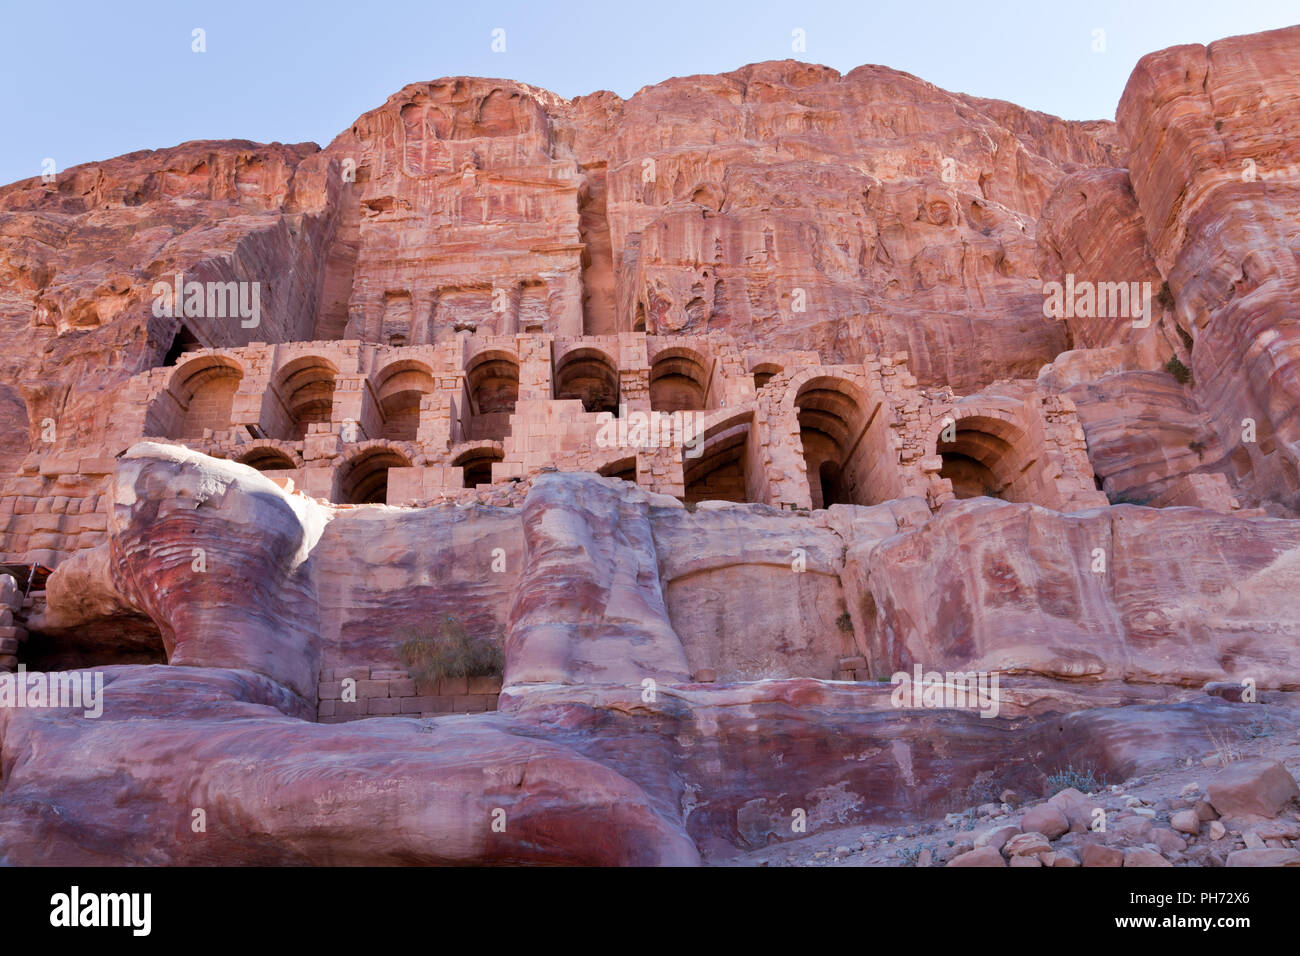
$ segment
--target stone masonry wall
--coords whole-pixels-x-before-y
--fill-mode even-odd
[[[442,678],[431,687],[412,680],[406,671],[375,666],[356,666],[322,670],[318,690],[318,720],[323,723],[335,723],[375,716],[397,716],[424,717],[452,713],[472,713],[495,710],[502,685],[501,677],[472,677]],[[355,700],[344,700],[344,680],[354,681]]]

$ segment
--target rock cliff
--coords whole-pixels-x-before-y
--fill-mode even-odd
[[[0,188],[0,414],[0,703],[0,864],[690,864],[744,859],[843,827],[946,826],[959,832],[911,860],[960,865],[1294,865],[1300,833],[1289,821],[1300,759],[1300,323],[1300,27],[1155,52],[1139,61],[1112,122],[1073,122],[944,90],[896,70],[774,62],[569,100],[516,81],[458,77],[407,85],[324,147],[209,140],[125,156]],[[1119,784],[1194,768],[1218,775],[1169,799],[1122,795]],[[59,682],[102,682],[101,714],[57,696]],[[1118,823],[1108,837],[1088,825],[1098,807]]]

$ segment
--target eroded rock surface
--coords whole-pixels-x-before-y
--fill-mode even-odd
[[[1300,27],[1155,52],[1138,63],[1113,122],[1076,123],[943,90],[882,66],[839,72],[790,60],[569,100],[518,82],[457,77],[408,85],[324,148],[207,141],[123,157],[0,188],[0,404],[12,423],[0,442],[0,627],[0,791],[0,864],[689,864],[757,858],[793,841],[862,826],[895,830],[817,852],[836,862],[1014,866],[1295,865],[1300,672],[1300,443],[1293,302],[1300,287]],[[159,313],[154,286],[178,276],[207,284],[257,283],[263,297],[258,321]],[[74,707],[11,706],[15,667],[104,677],[103,716]],[[495,647],[501,672],[415,676],[404,645],[445,630]],[[1138,314],[1044,314],[1045,282],[1145,289]],[[701,442],[610,447],[599,427],[653,411],[690,415]],[[897,855],[897,831],[941,821],[952,835]],[[934,697],[898,698],[896,672],[935,675]],[[1133,780],[1204,772],[1175,795],[1149,793]],[[949,695],[972,672],[1001,681],[976,703]],[[1104,838],[1088,826],[1098,808],[1116,823]]]
[[[64,628],[129,612],[149,616],[165,639],[172,666],[109,667],[99,720],[68,710],[1,709],[0,851],[14,863],[685,863],[787,839],[797,810],[811,832],[864,821],[902,821],[956,810],[965,794],[990,787],[1033,793],[1065,753],[1115,776],[1145,771],[1244,732],[1261,707],[1205,694],[1194,682],[1251,673],[1265,694],[1300,685],[1300,663],[1236,641],[1231,661],[1213,654],[1254,624],[1248,610],[1271,599],[1250,582],[1290,581],[1291,524],[1282,520],[1123,507],[1073,517],[989,500],[968,502],[931,517],[920,502],[795,515],[749,506],[688,511],[609,478],[553,474],[535,481],[520,519],[452,506],[407,514],[407,522],[499,545],[522,569],[500,579],[514,588],[500,713],[423,719],[379,718],[344,726],[305,721],[300,669],[321,644],[304,622],[334,619],[336,645],[356,623],[339,612],[339,568],[361,556],[391,571],[365,574],[368,600],[381,609],[391,597],[408,620],[457,605],[470,621],[494,621],[501,591],[465,588],[457,573],[435,573],[416,589],[403,565],[410,540],[377,537],[369,524],[395,521],[395,508],[338,509],[284,490],[247,467],[164,446],[141,445],[120,460],[106,563],[88,559],[55,572],[49,591],[74,574],[94,599],[58,602]],[[819,581],[878,609],[820,657],[757,641],[769,664],[786,652],[793,668],[830,670],[862,640],[875,675],[906,667],[996,669],[1006,675],[991,717],[972,709],[897,708],[890,683],[828,681],[829,674],[753,681],[735,644],[718,643],[696,669],[722,668],[720,683],[689,683],[687,658],[702,653],[704,628],[678,632],[672,620],[739,619],[753,581],[794,594],[776,575]],[[1212,561],[1179,560],[1180,574],[1161,577],[1162,604],[1151,604],[1156,584],[1128,563],[1133,541],[1156,538],[1177,551],[1185,540],[1216,541]],[[1178,648],[1166,656],[1151,629],[1159,607],[1182,608],[1230,580],[1234,599],[1163,636]],[[1099,536],[1115,551],[1109,578],[1070,568]],[[988,605],[923,621],[937,594]],[[661,586],[711,569],[710,598]],[[188,828],[195,807],[210,814],[206,838]],[[1279,730],[1295,727],[1295,711],[1271,706]],[[111,780],[116,810],[103,814],[99,796]],[[793,541],[807,552],[806,568],[789,564]],[[904,620],[936,637],[929,645],[900,625]],[[194,548],[207,551],[207,571],[190,567]],[[982,543],[944,539],[982,528]],[[1187,662],[1196,648],[1212,656],[1203,668]],[[72,749],[94,755],[91,764],[66,759]],[[257,529],[262,547],[241,546]],[[57,798],[59,816],[40,809]],[[498,809],[507,829],[491,829]]]

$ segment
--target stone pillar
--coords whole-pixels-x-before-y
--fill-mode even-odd
[[[515,347],[519,360],[519,402],[549,400],[553,398],[553,337],[549,335],[542,336],[521,334],[515,337]]]
[[[637,484],[647,490],[679,498],[685,496],[684,466],[682,458],[683,449],[679,446],[662,448],[649,448],[638,451],[636,455],[637,467]]]
[[[445,450],[452,442],[454,433],[458,433],[458,429],[453,426],[453,411],[457,407],[453,396],[461,391],[461,378],[457,374],[438,377],[439,384],[436,391],[425,395],[421,400],[419,422],[417,430],[417,442],[429,449]]]
[[[626,405],[629,411],[650,412],[649,387],[650,367],[646,337],[644,333],[619,333],[618,355],[621,403]]]
[[[376,405],[371,395],[367,378],[363,375],[340,375],[335,378],[331,422],[336,432],[347,422],[356,422],[356,434],[346,436],[346,441],[355,442],[380,437],[381,419]]]

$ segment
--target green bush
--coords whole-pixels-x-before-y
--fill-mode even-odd
[[[463,677],[501,676],[504,666],[504,657],[499,643],[489,638],[471,636],[455,618],[448,616],[433,627],[405,629],[404,639],[399,648],[399,655],[412,678],[421,683],[432,683],[440,678]]]
[[[852,632],[853,628],[851,616],[847,609],[838,616],[836,622],[838,629],[843,632]]]
[[[1052,796],[1061,791],[1072,788],[1086,794],[1094,793],[1103,788],[1104,783],[1096,778],[1092,769],[1086,768],[1076,769],[1071,765],[1065,769],[1046,777],[1047,796]]]
[[[1191,370],[1174,355],[1168,361],[1163,368],[1176,379],[1179,383],[1185,385],[1191,382],[1192,376]]]
[[[901,866],[917,867],[920,855],[924,849],[930,849],[933,856],[934,851],[933,847],[922,845],[905,848],[900,848],[895,852],[895,856],[902,861]]]

